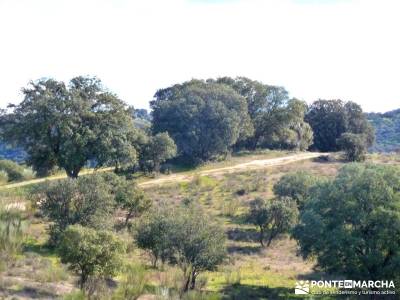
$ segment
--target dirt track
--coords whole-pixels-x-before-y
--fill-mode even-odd
[[[173,182],[190,181],[196,176],[215,175],[244,171],[260,169],[265,168],[269,166],[273,166],[282,165],[294,162],[318,157],[324,154],[321,153],[311,152],[305,152],[283,157],[273,158],[260,160],[256,160],[231,166],[213,169],[201,171],[190,174],[179,174],[167,175],[163,177],[146,181],[139,184],[139,186],[145,187],[150,186]]]
[[[226,167],[218,168],[195,172],[188,174],[178,174],[166,175],[159,178],[149,180],[139,183],[139,185],[144,187],[179,181],[190,181],[194,176],[215,175],[226,173],[236,172],[249,170],[260,169],[270,166],[282,165],[298,161],[317,157],[323,155],[320,153],[308,152],[294,154],[289,156],[274,158],[259,160],[255,160],[248,162]],[[46,178],[35,179],[27,181],[0,186],[0,190],[15,188],[42,182],[49,180],[56,180],[66,178],[65,174],[55,176]],[[106,168],[95,171],[98,172],[102,172],[111,170],[111,168]],[[81,172],[82,175],[94,173],[91,171]]]

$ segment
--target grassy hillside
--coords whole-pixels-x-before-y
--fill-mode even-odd
[[[396,151],[400,149],[400,109],[399,109],[384,113],[371,113],[367,114],[367,118],[372,124],[375,128],[376,132],[376,140],[375,144],[372,148],[373,151],[386,152]]]
[[[313,260],[306,261],[297,255],[297,243],[285,235],[272,242],[271,247],[262,249],[257,241],[257,232],[255,227],[247,223],[244,217],[247,211],[249,202],[256,197],[273,197],[272,186],[282,175],[292,171],[307,170],[320,176],[332,177],[343,164],[339,159],[330,161],[307,160],[279,166],[271,166],[264,169],[223,174],[216,174],[205,176],[195,176],[193,181],[158,185],[145,188],[147,195],[156,203],[163,201],[178,203],[184,201],[194,201],[200,204],[209,214],[214,216],[223,224],[228,240],[229,261],[216,271],[204,273],[198,278],[203,295],[187,295],[188,299],[303,299],[294,295],[294,286],[297,279],[323,279],[331,276],[315,268]],[[39,211],[35,208],[36,204],[29,201],[29,196],[34,185],[21,188],[0,191],[1,206],[17,202],[26,203],[24,213],[25,239],[22,245],[22,252],[9,267],[0,269],[0,297],[15,297],[56,299],[72,293],[67,299],[80,299],[75,276],[62,264],[55,252],[46,246],[48,223],[42,218]],[[160,296],[167,293],[172,296],[181,283],[181,273],[178,268],[165,265],[156,269],[151,267],[150,260],[147,253],[135,247],[132,241],[132,234],[121,230],[120,234],[127,243],[129,250],[124,257],[125,263],[132,265],[135,275],[133,279],[125,273],[120,273],[104,290],[102,299],[110,299],[118,294],[117,286],[130,280],[131,284],[141,287],[141,293],[146,295],[138,299],[169,299]],[[371,155],[368,160],[378,163],[400,164],[400,156]]]

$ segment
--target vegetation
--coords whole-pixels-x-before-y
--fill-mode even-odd
[[[24,241],[24,227],[22,217],[17,210],[16,211],[2,207],[0,207],[0,270],[4,268],[3,264],[7,265],[11,263],[20,252]]]
[[[0,112],[1,139],[20,147],[26,152],[26,162],[41,176],[58,169],[66,171],[68,178],[51,177],[52,181],[25,186],[18,183],[0,188],[0,259],[7,267],[0,269],[0,298],[28,293],[34,298],[61,298],[68,294],[67,299],[132,299],[157,297],[171,299],[259,299],[296,298],[293,293],[296,280],[319,280],[335,276],[372,280],[389,279],[398,280],[400,221],[400,169],[391,165],[400,163],[398,156],[369,155],[366,150],[373,144],[374,133],[360,107],[356,103],[337,100],[320,100],[308,107],[304,102],[290,97],[284,87],[270,86],[244,77],[193,80],[159,90],[151,103],[152,112],[129,107],[94,78],[76,77],[67,85],[50,79],[39,80],[23,90],[24,98],[22,103]],[[249,161],[284,155],[280,151],[254,150],[258,148],[303,151],[313,144],[314,149],[325,151],[344,150],[348,161],[366,160],[375,164],[347,164],[335,154],[313,160],[266,165]],[[0,182],[21,181],[34,174],[21,164],[0,159]],[[149,174],[180,169],[186,173],[142,182]],[[114,172],[105,167],[93,174],[80,172],[85,167],[113,166]],[[188,164],[207,163],[197,170]],[[209,161],[221,159],[228,161],[215,163]],[[229,167],[240,162],[240,167]]]
[[[355,279],[376,280],[383,278],[390,278],[398,281],[399,241],[398,237],[400,233],[400,171],[398,167],[353,164],[343,167],[335,179],[318,185],[311,195],[310,199],[300,217],[300,223],[295,230],[295,236],[299,241],[303,257],[316,256],[318,264],[328,272],[343,274]]]
[[[203,213],[199,207],[188,207],[184,208],[177,208],[171,211],[171,208],[164,208],[160,211],[154,213],[149,216],[146,222],[141,222],[137,230],[135,238],[139,247],[149,250],[153,256],[152,263],[155,267],[159,258],[164,263],[168,261],[179,266],[184,274],[184,282],[182,286],[182,291],[186,293],[189,289],[193,290],[196,285],[196,280],[200,272],[215,270],[218,265],[224,260],[226,254],[225,241],[225,236],[219,225],[213,224],[212,220]]]
[[[313,135],[311,128],[308,123],[304,122],[304,117],[307,110],[307,105],[303,102],[296,99],[289,99],[288,93],[283,87],[267,85],[244,77],[239,77],[234,79],[229,77],[223,77],[215,80],[215,82],[232,87],[235,91],[246,99],[248,110],[254,129],[254,134],[243,143],[246,147],[253,150],[257,147],[279,149],[284,149],[307,150],[312,143]]]
[[[274,184],[273,189],[274,194],[280,198],[288,198],[294,200],[300,210],[304,207],[305,203],[310,195],[311,189],[319,180],[318,177],[308,172],[298,171],[299,172],[289,173],[283,176]]]
[[[115,205],[114,199],[109,184],[99,175],[88,177],[81,177],[76,180],[68,179],[48,183],[41,187],[36,191],[35,198],[40,204],[40,208],[44,215],[50,219],[53,223],[50,227],[50,245],[57,245],[64,230],[70,225],[78,224],[98,229],[105,229],[110,228],[113,224],[112,216]]]
[[[25,168],[17,163],[13,161],[9,160],[0,160],[0,170],[2,173],[0,182],[17,181],[27,180],[33,178],[34,176],[33,172],[29,169]]]
[[[365,137],[366,148],[372,146],[374,139],[374,130],[365,117],[360,106],[353,102],[344,102],[340,100],[318,100],[311,105],[305,119],[311,126],[314,133],[314,139],[313,148],[324,152],[331,151],[336,151],[340,150],[339,139],[343,133],[363,134]]]
[[[83,227],[79,225],[70,225],[65,231],[62,236],[58,249],[62,263],[68,263],[70,269],[78,273],[80,277],[79,284],[81,289],[84,289],[86,283],[91,276],[96,276],[102,278],[108,278],[114,275],[118,271],[121,266],[122,262],[119,256],[124,251],[124,244],[116,236],[109,232],[101,230],[97,231],[93,229]]]
[[[140,160],[141,169],[145,171],[153,171],[157,173],[160,171],[161,164],[170,159],[174,158],[177,153],[177,148],[174,142],[166,132],[162,132],[150,137],[147,143],[145,144]]]
[[[262,247],[264,247],[264,239],[267,238],[267,247],[271,245],[272,240],[280,234],[289,232],[296,222],[298,213],[297,208],[294,202],[287,199],[278,199],[270,201],[266,201],[262,199],[258,198],[250,203],[250,209],[248,217],[248,221],[259,227],[259,241]]]
[[[197,80],[193,80],[182,84],[178,84],[168,88],[159,90],[155,95],[155,99],[151,103],[154,133],[167,132],[174,140],[178,148],[178,154],[192,162],[199,162],[208,160],[222,154],[227,154],[233,145],[251,135],[253,130],[247,110],[246,100],[231,88],[227,86]]]
[[[400,134],[399,136],[400,128],[400,109],[395,110],[384,113],[370,113],[366,114],[367,118],[376,130],[376,141],[370,150],[381,152],[392,152],[400,150]]]
[[[23,89],[24,99],[19,105],[10,107],[11,112],[1,115],[2,133],[5,140],[24,148],[27,154],[26,162],[40,175],[48,174],[55,166],[64,169],[68,176],[76,178],[81,170],[90,160],[95,159],[98,165],[110,165],[130,164],[137,159],[136,155],[135,141],[138,135],[133,126],[132,118],[125,104],[114,95],[106,90],[97,78],[77,77],[71,80],[67,87],[64,83],[49,79],[32,82],[28,88]]]

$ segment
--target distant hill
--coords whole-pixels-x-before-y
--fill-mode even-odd
[[[376,130],[376,142],[372,149],[373,151],[384,152],[389,152],[396,151],[400,150],[400,109],[396,109],[385,113],[367,113],[367,117]]]
[[[18,162],[22,162],[24,161],[26,156],[25,152],[21,149],[17,148],[14,148],[9,146],[5,143],[1,141],[0,142],[0,159],[7,159],[12,160]]]

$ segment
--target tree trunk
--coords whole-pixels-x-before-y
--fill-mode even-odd
[[[264,231],[262,227],[260,227],[259,241],[262,247],[265,247],[264,244],[263,240],[264,236]]]
[[[185,293],[189,290],[189,286],[191,277],[190,272],[186,279],[185,280],[182,290],[183,293]]]
[[[191,281],[190,288],[191,290],[195,289],[196,281],[196,279],[197,275],[195,271],[193,271],[191,275]]]
[[[128,223],[132,216],[132,211],[128,211],[128,212],[125,218],[124,227],[127,227]]]

